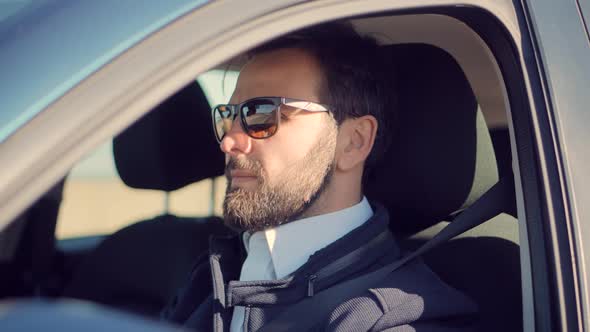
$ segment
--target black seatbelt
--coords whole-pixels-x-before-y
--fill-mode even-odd
[[[306,298],[286,310],[276,318],[258,330],[264,332],[306,331],[324,321],[331,312],[340,304],[351,298],[362,294],[402,266],[435,247],[479,225],[505,211],[507,206],[511,206],[514,199],[514,182],[512,176],[507,176],[494,185],[474,203],[431,239],[415,251],[399,260],[377,270],[336,285],[319,292],[312,297]]]

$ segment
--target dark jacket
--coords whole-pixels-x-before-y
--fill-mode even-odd
[[[257,331],[260,327],[269,322],[291,305],[301,300],[336,284],[379,268],[400,258],[400,252],[388,228],[389,217],[385,208],[377,206],[372,218],[340,239],[312,255],[307,262],[293,273],[281,280],[237,282],[245,255],[241,239],[237,236],[211,239],[209,255],[203,257],[197,262],[188,282],[162,314],[165,319],[198,331],[229,331],[233,309],[236,305],[245,307],[245,327],[247,331]],[[474,322],[476,307],[466,296],[442,282],[422,261],[417,260],[396,270],[387,278],[367,291],[361,296],[355,297],[337,306],[325,321],[317,322],[315,330],[342,331],[414,331],[468,331]]]

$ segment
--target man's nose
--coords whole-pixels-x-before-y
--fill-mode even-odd
[[[245,133],[239,121],[241,120],[237,116],[233,121],[230,129],[225,135],[220,144],[220,148],[225,154],[232,155],[247,154],[251,152],[252,146],[252,138]]]

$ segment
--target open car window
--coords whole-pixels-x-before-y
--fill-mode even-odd
[[[221,205],[226,184],[225,177],[206,179],[171,192],[130,188],[121,181],[113,158],[113,142],[109,140],[76,165],[68,175],[64,188],[63,199],[57,223],[56,234],[57,239],[110,234],[132,223],[162,214],[172,214],[182,216],[198,216],[221,215]],[[211,105],[227,103],[235,85],[238,73],[231,70],[215,69],[199,75],[197,81]]]

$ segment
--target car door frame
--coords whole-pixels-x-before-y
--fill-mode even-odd
[[[590,101],[590,82],[590,45],[582,11],[577,1],[555,3],[544,0],[524,0],[525,12],[536,59],[541,86],[538,97],[545,106],[546,112],[536,114],[542,119],[537,134],[539,138],[539,150],[554,151],[550,154],[540,153],[539,158],[545,158],[542,177],[546,193],[552,197],[553,206],[545,211],[556,215],[547,218],[547,228],[551,230],[545,233],[547,242],[551,242],[555,252],[550,256],[555,272],[552,282],[555,286],[552,300],[559,303],[561,322],[556,328],[563,330],[590,330],[588,318],[590,314],[587,267],[590,263],[590,258],[585,252],[590,242],[590,224],[582,222],[590,217],[590,209],[587,203],[590,199],[590,175],[588,171],[590,156],[587,152],[587,145],[590,140],[590,132],[581,125],[590,123],[590,114],[586,111]],[[563,211],[563,218],[556,214]]]

